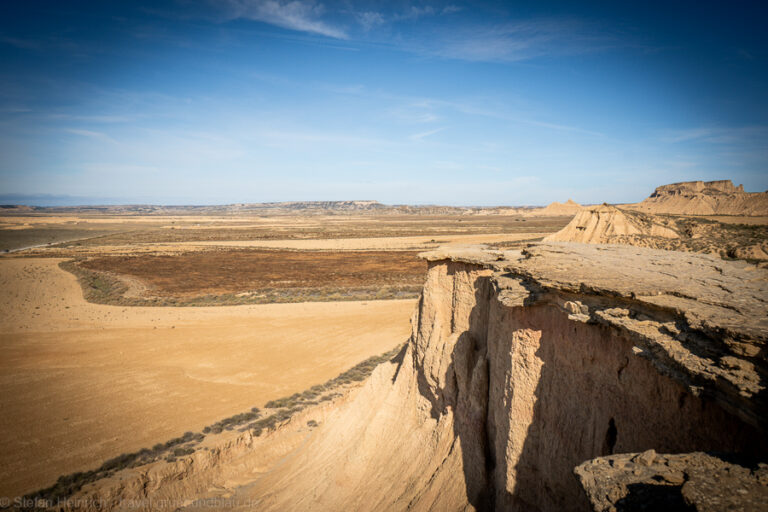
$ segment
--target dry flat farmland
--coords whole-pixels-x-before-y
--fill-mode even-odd
[[[0,496],[18,496],[53,484],[60,475],[95,469],[108,459],[161,443],[278,399],[320,385],[370,357],[387,352],[405,342],[410,332],[409,320],[424,280],[426,265],[416,254],[443,245],[490,243],[516,246],[562,228],[569,218],[524,218],[520,216],[414,215],[144,215],[131,211],[113,213],[73,212],[58,214],[27,213],[0,216],[0,249],[17,251],[0,258],[0,409],[0,435],[4,449],[0,457]]]
[[[90,272],[89,276],[96,280],[100,274],[106,283],[109,276],[120,276],[122,294],[116,291],[103,302],[120,303],[122,299],[149,297],[172,300],[178,303],[205,303],[205,301],[228,300],[271,302],[294,302],[310,296],[317,300],[350,300],[361,297],[370,299],[415,297],[420,290],[426,270],[426,264],[417,258],[416,252],[376,251],[312,251],[226,250],[222,251],[199,251],[168,255],[105,256],[86,260],[70,268],[76,271],[82,269]]]
[[[0,496],[14,496],[49,485],[61,474],[92,469],[108,458],[155,444],[264,403],[323,382],[368,357],[391,349],[407,338],[414,301],[335,302],[198,308],[118,307],[86,303],[74,276],[61,270],[56,259],[4,259],[0,261],[0,351],[0,401],[3,448],[0,458]]]

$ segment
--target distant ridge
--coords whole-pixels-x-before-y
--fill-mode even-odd
[[[0,211],[3,215],[29,213],[64,213],[68,214],[87,213],[122,215],[253,215],[288,215],[292,214],[321,215],[367,214],[384,215],[520,215],[543,209],[532,207],[482,207],[426,205],[386,205],[374,200],[347,200],[343,201],[298,201],[255,203],[238,203],[223,205],[151,205],[135,204],[113,205],[49,206],[4,205]]]

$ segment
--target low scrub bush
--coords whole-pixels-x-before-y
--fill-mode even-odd
[[[367,359],[325,383],[313,386],[309,390],[268,402],[264,407],[278,410],[270,415],[260,419],[261,413],[258,407],[253,407],[250,411],[232,416],[205,427],[201,433],[185,432],[182,436],[154,445],[151,449],[145,448],[133,453],[122,454],[104,462],[98,469],[61,476],[53,486],[25,496],[25,499],[54,501],[65,498],[75,493],[88,483],[110,476],[123,469],[136,467],[160,460],[175,462],[177,458],[194,453],[195,449],[192,445],[203,440],[206,434],[219,434],[226,428],[230,430],[237,426],[247,424],[245,428],[251,430],[253,436],[259,436],[266,430],[272,430],[309,405],[339,397],[341,393],[333,391],[343,385],[364,380],[371,374],[375,367],[384,362],[392,360],[403,347],[399,346],[389,352]],[[307,425],[314,428],[318,425],[316,421],[310,420]]]

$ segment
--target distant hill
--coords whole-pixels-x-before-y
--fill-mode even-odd
[[[545,216],[569,216],[576,215],[583,207],[569,198],[565,203],[554,202],[541,209],[535,211],[532,215]]]
[[[699,215],[727,215],[768,216],[768,192],[749,193],[744,191],[743,185],[734,186],[731,180],[720,180],[707,182],[699,181],[683,182],[660,186],[646,199],[639,203],[626,205],[623,207],[648,213],[655,214]]]

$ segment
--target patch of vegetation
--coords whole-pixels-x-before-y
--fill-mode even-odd
[[[88,269],[80,265],[81,260],[76,259],[59,263],[60,268],[73,274],[77,277],[83,291],[84,297],[88,302],[107,305],[164,307],[221,306],[278,303],[320,302],[343,301],[384,300],[418,298],[422,285],[392,285],[346,288],[340,288],[331,286],[308,288],[268,288],[248,293],[207,294],[188,297],[158,296],[145,298],[124,296],[129,287],[116,276],[106,272]]]
[[[83,291],[84,298],[89,302],[101,304],[121,305],[124,293],[128,290],[127,286],[117,278],[106,273],[89,270],[82,267],[78,264],[80,260],[71,260],[59,263],[60,268],[75,275]]]
[[[212,433],[216,434],[221,433],[223,429],[232,430],[234,427],[253,420],[259,417],[260,411],[258,407],[253,407],[249,412],[242,413],[226,418],[204,428],[202,433]]]
[[[531,244],[537,242],[541,242],[544,237],[540,237],[536,238],[532,238],[523,240],[515,241],[496,242],[487,244],[489,248],[494,249],[500,250],[515,249],[520,249],[528,247]]]
[[[111,476],[118,471],[129,468],[133,468],[157,461],[164,457],[168,460],[181,456],[189,455],[195,452],[194,445],[203,440],[205,436],[200,433],[186,432],[184,435],[156,445],[150,449],[144,448],[136,452],[122,454],[106,461],[97,469],[84,472],[78,472],[68,475],[61,476],[54,485],[26,496],[24,500],[54,503],[75,493],[87,484]]]
[[[268,402],[264,408],[277,410],[268,416],[258,419],[262,412],[258,407],[254,407],[249,411],[226,418],[204,428],[202,433],[186,432],[184,435],[136,452],[123,454],[106,461],[98,469],[61,476],[54,485],[25,496],[25,500],[43,503],[55,503],[77,492],[87,484],[111,476],[120,470],[137,467],[161,460],[174,463],[178,458],[194,454],[198,444],[204,439],[206,434],[217,434],[245,424],[241,431],[250,429],[253,436],[260,436],[264,431],[273,430],[297,413],[309,406],[341,396],[336,390],[342,386],[361,381],[368,377],[379,364],[392,360],[403,349],[401,345],[385,353],[369,358],[323,384],[314,386],[303,392]],[[317,426],[313,419],[309,421],[308,426]]]
[[[296,393],[292,395],[267,402],[264,408],[271,409],[279,409],[279,411],[265,418],[247,425],[255,436],[259,436],[265,429],[274,429],[276,425],[288,419],[294,414],[309,406],[324,401],[332,400],[342,394],[334,391],[340,387],[365,380],[379,364],[392,360],[402,349],[402,345],[383,354],[369,358],[323,384],[316,385],[301,393]]]

